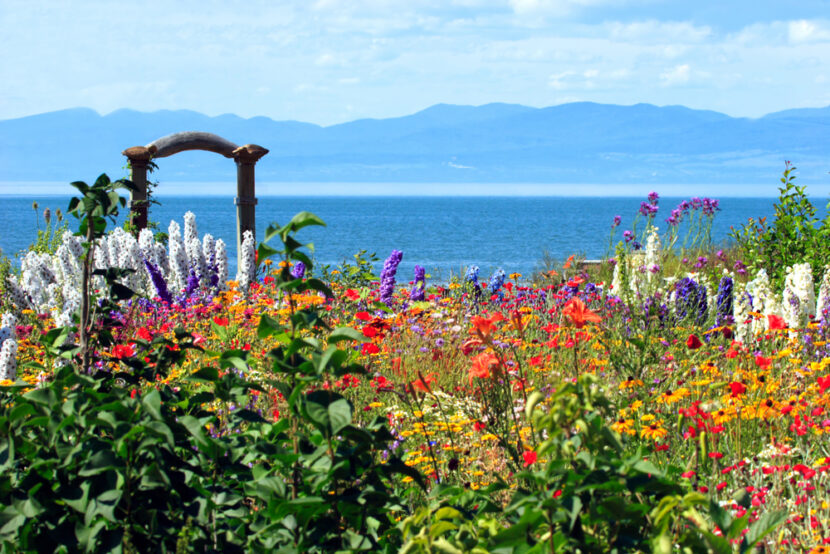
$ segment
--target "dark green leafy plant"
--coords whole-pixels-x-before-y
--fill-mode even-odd
[[[817,217],[817,210],[807,197],[805,186],[795,185],[795,167],[786,162],[786,167],[782,177],[779,198],[774,207],[774,220],[768,223],[767,218],[751,219],[739,229],[733,229],[731,234],[750,269],[755,270],[762,268],[766,269],[776,290],[783,285],[787,268],[797,263],[810,263],[814,276],[819,277],[830,260],[830,251],[827,246],[830,235],[830,214],[823,219]]]

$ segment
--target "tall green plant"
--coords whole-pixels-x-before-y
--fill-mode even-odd
[[[776,287],[780,288],[783,284],[787,268],[797,263],[810,263],[814,275],[820,275],[824,268],[830,261],[830,250],[827,246],[830,235],[830,213],[823,219],[817,218],[817,210],[807,197],[805,186],[795,185],[795,167],[786,161],[786,167],[780,180],[782,185],[779,189],[779,197],[774,207],[774,219],[769,223],[765,217],[757,219],[751,219],[739,229],[732,229],[731,236],[735,241],[746,263],[752,270],[765,269]]]

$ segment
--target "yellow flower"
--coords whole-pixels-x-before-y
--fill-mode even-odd
[[[658,420],[643,428],[640,433],[641,437],[647,438],[656,441],[664,437],[668,434],[667,430],[662,427],[662,420]]]
[[[671,390],[666,391],[657,398],[656,402],[665,404],[669,405],[675,403],[679,401],[683,398],[690,395],[690,392],[685,388],[680,388],[673,391]]]
[[[634,421],[633,419],[627,419],[621,418],[611,425],[611,428],[621,434],[624,433],[634,436],[637,432],[632,428]]]

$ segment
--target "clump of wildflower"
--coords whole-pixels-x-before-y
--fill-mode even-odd
[[[682,320],[688,317],[693,317],[697,323],[704,323],[707,313],[707,292],[705,286],[699,284],[693,279],[689,277],[685,277],[675,284],[675,314],[678,320]]]
[[[395,285],[395,280],[397,269],[403,257],[403,252],[398,250],[393,250],[385,261],[380,278],[380,300],[388,305],[391,303]]]

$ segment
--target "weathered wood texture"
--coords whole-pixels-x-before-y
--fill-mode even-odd
[[[183,151],[194,150],[201,150],[214,152],[222,155],[227,158],[234,158],[234,152],[239,146],[225,139],[214,134],[205,132],[187,131],[172,134],[158,139],[147,145],[148,149],[155,147],[156,151],[153,157],[158,158],[167,157]]]
[[[237,196],[234,201],[237,211],[237,251],[239,264],[244,232],[250,230],[256,240],[255,209],[257,202],[255,191],[255,163],[270,151],[253,143],[239,146],[212,133],[189,131],[171,134],[156,140],[146,146],[137,146],[126,149],[121,153],[129,158],[132,171],[132,180],[137,190],[131,194],[131,220],[139,231],[147,226],[147,169],[151,159],[167,157],[183,151],[194,150],[201,150],[214,152],[235,160],[237,167]]]

